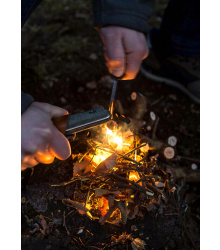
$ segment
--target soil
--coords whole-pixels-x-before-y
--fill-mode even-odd
[[[145,241],[147,249],[193,249],[192,243],[185,230],[185,228],[198,249],[199,247],[200,181],[183,178],[178,178],[177,183],[181,188],[180,196],[181,200],[179,204],[183,219],[183,224],[178,215],[170,216],[148,214],[143,220],[130,220],[126,226],[119,227],[108,224],[100,226],[98,222],[91,221],[86,217],[74,212],[67,217],[66,224],[70,233],[69,237],[62,224],[58,219],[63,217],[63,212],[67,213],[71,212],[62,202],[63,197],[72,197],[75,184],[59,187],[53,187],[49,185],[71,180],[73,169],[72,158],[63,162],[56,160],[50,165],[37,165],[32,172],[30,169],[22,172],[22,237],[22,249],[72,249],[108,249],[112,235],[120,235],[125,232]],[[90,1],[75,1],[45,0],[36,10],[22,30],[22,90],[29,93],[38,101],[47,102],[65,108],[71,113],[82,112],[101,105],[107,108],[109,103],[111,86],[99,83],[100,79],[108,74],[103,57],[101,40],[97,32],[92,27],[92,14]],[[191,102],[187,97],[174,88],[145,79],[140,73],[135,80],[119,83],[116,99],[120,100],[128,113],[131,101],[130,95],[133,91],[142,93],[147,97],[150,108],[160,117],[156,137],[161,140],[166,140],[169,136],[174,135],[179,139],[176,148],[177,155],[199,159],[200,153],[200,107]],[[53,220],[53,234],[44,238],[40,232],[32,234],[33,226],[28,225],[25,215],[36,223],[40,214]],[[198,169],[192,170],[191,165],[193,161],[176,158],[168,164],[175,169],[181,168],[186,173],[194,171],[199,174],[199,163],[196,162]],[[159,0],[150,21],[150,26],[158,27],[167,1]],[[124,244],[117,245],[114,249],[132,249],[129,240]],[[82,149],[77,148],[77,140],[70,143],[74,154]],[[138,231],[131,231],[131,225],[137,225]],[[78,230],[83,226],[83,232],[77,236]],[[48,223],[52,221],[46,219]]]

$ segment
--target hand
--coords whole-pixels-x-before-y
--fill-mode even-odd
[[[104,47],[104,55],[106,60],[106,64],[110,73],[118,77],[122,76],[124,74],[123,80],[134,79],[139,71],[142,60],[146,58],[149,52],[146,40],[144,34],[140,32],[130,29],[122,27],[116,26],[107,26],[100,29],[100,35],[102,39]]]
[[[39,163],[43,163],[48,164],[52,163],[55,157],[61,160],[64,160],[70,156],[71,151],[69,143],[67,139],[52,123],[51,118],[56,117],[62,116],[68,114],[67,110],[45,103],[33,102],[27,110],[22,114],[21,121],[21,171],[34,166]]]

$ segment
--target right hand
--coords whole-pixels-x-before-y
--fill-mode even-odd
[[[45,103],[33,102],[27,110],[22,114],[21,121],[21,170],[25,170],[26,168],[30,168],[40,163],[48,164],[52,163],[55,157],[61,160],[65,160],[70,156],[71,152],[70,144],[66,137],[54,126],[51,120],[52,118],[62,116],[68,114],[68,111],[58,107]]]
[[[138,31],[118,26],[111,25],[100,28],[100,34],[103,42],[105,59],[106,59],[106,64],[110,73],[118,77],[124,75],[123,80],[130,80],[135,78],[140,69],[141,64],[144,59],[148,56],[149,51],[146,40],[144,34]]]

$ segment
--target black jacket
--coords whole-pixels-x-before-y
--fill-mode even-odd
[[[147,34],[148,28],[148,21],[149,17],[152,12],[153,7],[155,0],[93,0],[94,22],[94,28],[98,29],[103,26],[108,25],[116,25],[136,30]],[[21,0],[21,15],[22,21],[21,19],[22,27],[30,15],[39,4],[43,0]],[[29,106],[34,100],[31,96],[22,92],[21,95],[21,108],[22,106],[21,112],[23,113]]]

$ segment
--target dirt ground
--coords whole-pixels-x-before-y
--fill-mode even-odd
[[[22,29],[22,90],[29,93],[38,101],[47,102],[65,108],[71,113],[82,112],[101,105],[107,108],[109,103],[111,87],[107,85],[99,83],[100,78],[108,74],[102,52],[102,45],[97,31],[92,28],[92,13],[90,1],[50,0],[44,0]],[[133,91],[142,93],[148,98],[150,107],[160,118],[156,135],[158,139],[165,140],[171,135],[175,135],[178,139],[176,150],[177,154],[176,159],[168,163],[175,169],[183,169],[184,173],[199,174],[199,163],[192,160],[187,160],[183,157],[199,159],[200,155],[200,108],[189,100],[186,96],[174,89],[158,83],[146,80],[140,73],[135,80],[123,82],[119,84],[116,97],[128,111],[131,100],[130,96]],[[52,189],[49,184],[70,180],[72,176],[72,167],[71,158],[63,162],[57,160],[52,164],[47,166],[43,165],[36,166],[33,172],[27,170],[22,173],[22,195],[29,203],[22,201],[22,236],[27,240],[34,239],[38,241],[42,240],[41,234],[30,234],[30,227],[27,222],[25,215],[32,219],[41,214],[50,218],[60,218],[64,211],[69,212],[61,201],[64,196],[71,197],[73,190],[71,186]],[[138,222],[139,231],[134,233],[138,238],[143,233],[147,244],[146,249],[193,249],[190,238],[194,241],[195,245],[199,248],[200,204],[200,185],[199,180],[189,179],[186,174],[185,178],[180,178],[177,183],[181,188],[181,197],[183,201],[183,223],[175,217],[169,218],[159,217],[160,224],[150,214],[145,221]],[[70,250],[74,246],[80,249],[101,249],[105,247],[99,244],[109,242],[111,234],[119,235],[124,232],[131,233],[130,228],[133,222],[125,227],[120,228],[108,225],[102,227],[95,222],[91,222],[86,218],[74,213],[68,219],[66,223],[74,225],[70,229],[71,234],[67,237],[65,229],[60,221],[56,221],[52,242],[59,240],[60,245],[67,244]],[[153,15],[149,22],[150,26],[158,27],[167,1],[159,0],[156,5]],[[84,230],[81,238],[87,240],[82,244],[75,234],[83,224]],[[130,249],[130,245],[120,245],[116,249]],[[192,163],[197,163],[197,170],[192,170]],[[147,226],[147,222],[153,225],[150,231]],[[77,147],[72,141],[72,151]],[[36,249],[34,248],[22,248],[26,249]],[[76,242],[72,238],[77,238]]]

